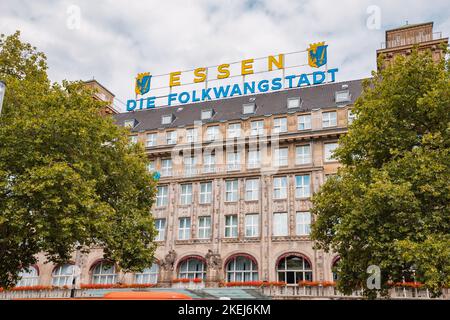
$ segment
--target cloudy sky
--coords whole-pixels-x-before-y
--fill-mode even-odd
[[[134,97],[134,78],[138,72],[150,71],[155,74],[212,65],[272,54],[303,50],[312,42],[325,41],[329,44],[328,63],[339,68],[338,81],[367,77],[375,67],[375,52],[384,40],[384,31],[401,25],[434,21],[434,31],[441,31],[445,37],[450,35],[450,2],[446,0],[383,1],[347,0],[336,1],[314,0],[212,0],[118,1],[71,0],[67,1],[35,0],[30,1],[0,0],[0,33],[9,34],[20,29],[23,40],[33,44],[48,56],[49,74],[53,81],[87,79],[95,78],[117,96],[116,107],[123,108],[120,102]]]

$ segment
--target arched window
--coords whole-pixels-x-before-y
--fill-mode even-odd
[[[229,282],[258,281],[258,268],[256,262],[248,257],[244,256],[236,256],[229,261],[226,266],[226,281]]]
[[[288,284],[296,284],[300,281],[312,281],[312,269],[310,264],[307,260],[300,256],[294,255],[289,255],[280,259],[277,266],[278,281],[282,281]]]
[[[19,275],[22,278],[17,282],[16,287],[33,286],[34,286],[38,285],[39,281],[39,274],[37,268],[33,266],[31,266],[27,269],[22,269]]]
[[[339,279],[338,278],[337,270],[340,260],[339,256],[337,259],[336,257],[332,264],[332,277],[334,282],[335,282]]]
[[[189,258],[183,261],[182,261],[180,265],[179,266],[178,277],[181,278],[186,278],[190,279],[199,278],[204,279],[206,276],[206,267],[205,262],[197,258]]]
[[[138,284],[153,284],[157,283],[159,270],[159,265],[155,263],[154,262],[150,268],[145,268],[142,273],[135,273],[135,283]]]
[[[95,284],[113,284],[117,282],[117,275],[115,266],[112,262],[102,261],[95,265],[95,266],[92,272],[92,283]]]
[[[68,286],[73,284],[75,270],[75,266],[71,264],[67,264],[59,266],[53,270],[52,275],[52,285],[55,286]]]

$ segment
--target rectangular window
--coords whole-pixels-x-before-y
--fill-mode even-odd
[[[292,108],[296,108],[300,107],[300,98],[298,97],[292,97],[287,99],[287,106],[290,110]]]
[[[200,184],[200,203],[203,204],[208,204],[212,202],[212,182],[206,182]]]
[[[305,198],[310,197],[310,175],[299,175],[295,177],[296,181],[296,197],[299,198]]]
[[[226,183],[225,197],[225,201],[230,202],[234,202],[238,201],[238,180],[236,179],[234,180],[227,180]]]
[[[329,127],[336,126],[337,124],[337,112],[333,111],[335,112],[326,112],[322,113],[322,125],[324,128]]]
[[[251,124],[251,133],[249,133],[253,136],[259,136],[264,135],[264,122],[263,120],[260,120],[256,121],[252,121]]]
[[[156,238],[155,236],[155,241],[164,241],[165,237],[165,225],[166,219],[155,219],[155,227],[157,231],[158,232]]]
[[[227,134],[227,138],[239,138],[241,135],[241,124],[239,123],[228,124]]]
[[[148,147],[152,147],[157,145],[157,134],[155,133],[150,133],[146,135],[146,146]]]
[[[177,132],[175,131],[169,131],[167,132],[166,133],[166,143],[167,145],[171,145],[176,144],[177,140]]]
[[[274,177],[273,183],[274,185],[274,199],[286,199],[287,197],[287,177]]]
[[[311,149],[310,145],[303,145],[301,146],[297,146],[296,149],[296,163],[297,165],[310,164],[311,162]]]
[[[186,130],[186,139],[187,143],[192,143],[197,142],[198,138],[198,132],[197,128],[191,128]]]
[[[209,126],[211,127],[207,127],[206,133],[207,137],[206,136],[207,141],[214,141],[218,140],[220,136],[219,131],[219,126]]]
[[[288,166],[288,148],[278,148],[274,149],[274,163],[278,166]]]
[[[334,159],[333,157],[333,153],[338,146],[338,144],[336,143],[325,143],[324,146],[324,157],[325,161],[336,161],[335,157]]]
[[[229,171],[240,170],[240,153],[238,152],[228,152],[227,155],[227,170]]]
[[[186,217],[182,217],[184,218],[179,218],[179,226],[178,239],[181,240],[186,240],[190,238],[191,221],[190,218]]]
[[[188,157],[185,157],[184,160],[184,167],[185,175],[187,176],[191,176],[196,174],[196,157],[192,156]]]
[[[191,204],[192,202],[192,184],[182,184],[181,187],[180,200],[180,204],[185,205]]]
[[[311,216],[310,212],[297,212],[296,215],[296,234],[299,235],[308,235],[310,234]]]
[[[274,119],[274,123],[273,132],[276,133],[282,133],[287,132],[287,118],[283,117],[284,118],[276,118]]]
[[[251,201],[258,200],[259,198],[259,179],[247,179],[246,181],[245,200],[247,201]]]
[[[238,228],[237,215],[229,215],[225,216],[225,237],[228,238],[234,238],[238,236]]]
[[[147,166],[147,170],[150,172],[156,171],[155,170],[155,162],[154,160],[150,160]]]
[[[173,115],[171,114],[169,115],[163,115],[162,118],[161,122],[164,126],[164,124],[168,124],[172,123],[173,117]]]
[[[206,110],[202,110],[201,113],[201,120],[206,120],[212,118],[213,112],[213,110],[212,109],[208,109]]]
[[[259,168],[260,166],[260,151],[258,150],[249,150],[248,153],[248,162],[247,167],[248,169]]]
[[[131,120],[125,120],[124,123],[124,127],[129,128],[134,128],[135,124],[135,120],[133,119]]]
[[[349,108],[348,113],[348,123],[349,125],[355,120],[356,116],[353,112],[352,114],[352,112]]]
[[[211,217],[209,216],[202,216],[198,218],[198,232],[197,237],[200,239],[209,239],[211,236]]]
[[[273,216],[273,236],[287,236],[288,234],[288,217],[287,213],[274,213]]]
[[[255,105],[254,103],[250,103],[248,104],[243,104],[243,114],[250,114],[255,112]]]
[[[311,115],[300,115],[302,116],[298,116],[298,130],[304,130],[311,129]]]
[[[350,102],[351,98],[351,96],[349,92],[349,90],[341,90],[343,91],[339,91],[335,92],[335,102],[338,103],[346,102]]]
[[[204,154],[203,159],[203,172],[206,173],[210,173],[214,172],[215,168],[215,155],[213,154]]]
[[[245,217],[245,237],[258,237],[259,235],[259,214],[246,214]]]
[[[172,174],[172,160],[170,159],[162,159],[161,162],[161,176],[165,177],[173,175]]]
[[[158,186],[157,189],[157,201],[156,205],[159,207],[160,206],[166,206],[168,203],[168,186]]]

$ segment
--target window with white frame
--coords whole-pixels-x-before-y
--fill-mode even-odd
[[[177,140],[177,132],[175,131],[169,131],[167,132],[166,133],[166,143],[167,145],[171,145],[176,144]]]
[[[350,102],[351,100],[351,96],[349,90],[343,90],[341,91],[336,91],[335,94],[335,102],[337,103]]]
[[[196,174],[196,157],[194,156],[187,156],[189,157],[184,157],[184,171],[186,176],[191,176]]]
[[[157,146],[157,134],[155,133],[148,133],[146,136],[146,146],[149,147]]]
[[[220,126],[208,126],[206,130],[206,137],[207,141],[214,141],[218,140],[220,136],[219,127]]]
[[[286,176],[282,176],[284,177],[275,177],[273,178],[274,194],[274,199],[286,199],[287,197],[287,185],[288,185]]]
[[[261,164],[260,163],[260,151],[258,150],[249,150],[248,153],[248,160],[247,167],[248,169],[259,168]]]
[[[289,285],[297,285],[301,281],[312,281],[312,269],[310,263],[306,259],[296,256],[292,255],[281,258],[277,266],[278,281],[286,282]]]
[[[264,135],[264,121],[262,120],[257,120],[255,121],[251,121],[251,130],[250,135],[253,136],[259,136]]]
[[[154,160],[150,160],[147,165],[147,169],[150,173],[151,172],[155,171],[155,162]]]
[[[258,269],[256,263],[251,259],[245,256],[236,256],[229,261],[226,266],[226,282],[237,282],[258,281]]]
[[[298,130],[306,130],[311,129],[311,115],[307,114],[309,115],[302,115],[298,116]]]
[[[163,124],[163,125],[172,123],[173,119],[173,115],[171,114],[169,115],[163,115],[161,119],[161,124]]]
[[[166,206],[168,203],[168,186],[158,186],[157,189],[157,198],[156,205],[159,206]]]
[[[324,128],[328,127],[332,127],[337,125],[337,112],[333,111],[331,112],[326,112],[322,113],[322,125]]]
[[[274,120],[273,129],[273,133],[282,133],[287,132],[287,118],[285,117],[281,117],[283,118],[275,118]]]
[[[104,261],[100,261],[94,268],[92,274],[92,283],[95,284],[115,284],[117,281],[117,277],[116,268],[114,264],[110,262]]]
[[[65,286],[72,286],[75,275],[75,266],[72,264],[65,264],[57,267],[53,270],[52,275],[52,286],[62,287]]]
[[[232,180],[226,180],[225,185],[226,183],[225,194],[225,201],[230,202],[234,202],[238,201],[238,180],[236,179]]]
[[[288,148],[286,147],[284,148],[275,148],[274,151],[274,163],[278,166],[288,166]]]
[[[287,105],[288,109],[296,108],[300,107],[300,98],[298,97],[292,97],[287,99]]]
[[[333,153],[338,146],[338,144],[336,143],[325,143],[324,146],[324,153],[325,161],[335,161],[337,160],[333,157]]]
[[[203,172],[205,173],[209,173],[214,172],[215,168],[215,155],[213,154],[204,154],[203,159]]]
[[[203,204],[210,204],[212,201],[212,182],[205,182],[200,184],[200,203]]]
[[[198,219],[198,230],[197,237],[200,239],[209,239],[211,236],[211,217],[209,216],[200,216]]]
[[[251,201],[258,200],[259,198],[259,179],[247,179],[246,181],[245,200],[247,201]]]
[[[238,219],[237,215],[226,215],[225,218],[225,237],[228,238],[234,238],[238,236]]]
[[[254,113],[256,108],[255,109],[255,105],[254,103],[250,103],[248,104],[243,104],[243,114],[249,114]]]
[[[297,165],[310,164],[311,162],[311,149],[310,145],[303,145],[299,146],[296,146],[296,163]]]
[[[154,220],[155,226],[157,233],[156,238],[155,236],[155,241],[164,241],[165,239],[165,233],[166,219],[162,218],[163,219],[156,219]]]
[[[213,114],[213,110],[211,109],[205,109],[207,110],[202,110],[201,113],[201,120],[207,120],[212,118]]]
[[[158,280],[159,269],[159,265],[157,263],[153,263],[151,267],[149,268],[145,268],[142,272],[136,273],[134,275],[134,283],[137,284],[156,284]]]
[[[187,143],[192,143],[197,142],[198,138],[198,132],[197,128],[190,128],[186,130],[186,139]]]
[[[195,258],[188,258],[181,263],[179,267],[178,276],[181,279],[204,279],[206,276],[206,267],[205,262],[199,259]]]
[[[231,139],[232,138],[239,138],[241,135],[241,124],[239,123],[231,123],[233,124],[229,124],[227,130],[227,138]]]
[[[180,204],[183,205],[187,205],[192,203],[192,184],[181,184],[180,187],[181,187],[180,200]]]
[[[259,214],[246,214],[245,217],[245,237],[258,237],[259,235]]]
[[[240,170],[240,153],[238,152],[227,152],[227,170],[229,171]]]
[[[138,142],[138,136],[136,135],[133,135],[129,136],[129,143],[132,144],[137,144]]]
[[[16,287],[33,286],[35,286],[39,284],[39,275],[38,270],[35,266],[31,266],[27,269],[22,269],[20,273],[19,274],[20,280],[16,283]]]
[[[135,124],[135,120],[133,119],[129,120],[125,120],[124,123],[124,127],[127,128],[134,128]]]
[[[348,113],[347,115],[348,119],[348,123],[349,125],[356,119],[356,115],[353,113],[351,109],[348,109]]]
[[[190,239],[191,221],[189,217],[181,217],[183,218],[179,218],[179,222],[178,237],[179,240],[185,240]]]
[[[299,198],[305,198],[310,196],[310,175],[298,175],[295,177],[296,183],[296,197]]]
[[[287,236],[288,234],[288,216],[286,212],[282,212],[284,213],[274,213],[273,216],[273,236]]]
[[[172,174],[172,160],[170,159],[162,159],[161,162],[161,176],[165,177],[173,175]]]
[[[308,235],[310,234],[311,216],[310,212],[296,212],[296,234],[299,235]]]

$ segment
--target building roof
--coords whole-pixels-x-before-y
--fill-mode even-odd
[[[386,30],[386,33],[388,33],[405,29],[412,28],[420,26],[431,25],[429,24],[433,25],[433,22],[426,22],[426,23],[408,24],[406,24],[402,26],[392,29]]]
[[[285,114],[289,112],[307,112],[317,108],[326,109],[335,108],[337,105],[335,101],[335,92],[345,90],[342,85],[348,85],[348,89],[350,94],[350,101],[346,104],[352,104],[360,95],[362,91],[362,83],[363,79],[355,80],[336,83],[332,83],[308,87],[289,89],[252,95],[242,96],[218,100],[174,106],[169,106],[122,113],[114,115],[117,125],[123,125],[125,120],[135,120],[137,124],[132,130],[134,132],[139,132],[164,128],[175,128],[193,125],[195,121],[201,121],[201,110],[210,109],[214,109],[214,114],[212,118],[202,122],[207,123],[221,122],[244,119],[251,117]],[[251,103],[250,98],[255,98],[256,109],[254,114],[242,114],[243,104]],[[287,99],[292,97],[300,97],[302,102],[300,108],[287,109]],[[171,114],[175,117],[171,124],[163,125],[161,123],[162,116]]]

